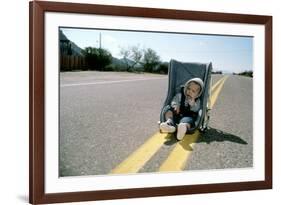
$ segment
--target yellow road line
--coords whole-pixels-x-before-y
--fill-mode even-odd
[[[172,171],[183,170],[189,155],[190,155],[193,149],[192,145],[197,141],[199,135],[199,131],[197,129],[193,134],[183,138],[183,140],[178,143],[172,151],[164,163],[160,166],[159,171]]]
[[[227,75],[226,78],[225,76],[219,85],[218,85],[216,90],[212,92],[211,101],[210,108],[213,108],[214,105],[223,86],[224,83],[228,77]]]
[[[211,91],[212,93],[220,83],[226,78],[228,77],[226,76],[225,76],[221,78],[212,86]]]
[[[110,172],[111,174],[124,173],[134,173],[138,172],[141,167],[157,152],[164,143],[166,141],[170,139],[171,135],[166,133],[160,133],[158,132],[151,137],[141,146],[126,159]]]
[[[197,130],[191,135],[185,136],[182,141],[178,143],[167,158],[162,164],[159,169],[160,172],[167,171],[180,171],[184,169],[186,165],[186,163],[189,157],[193,150],[193,147],[198,138],[200,134],[198,130]],[[226,77],[221,80],[219,85],[217,85],[217,89],[214,91],[212,96],[211,97],[211,107],[213,107],[214,103],[215,103],[220,92],[227,77]]]

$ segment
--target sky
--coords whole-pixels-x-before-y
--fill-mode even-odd
[[[227,73],[240,72],[247,70],[253,70],[253,37],[239,36],[230,36],[198,34],[166,33],[152,32],[130,31],[103,30],[93,29],[61,28],[61,29],[68,39],[74,42],[78,46],[83,49],[90,46],[95,47],[99,47],[100,36],[101,34],[101,47],[110,51],[113,56],[117,58],[123,58],[120,54],[121,48],[127,48],[131,46],[138,46],[142,49],[150,48],[156,51],[162,61],[168,62],[172,59],[185,62],[198,62],[205,63],[212,62],[214,71],[220,70]]]

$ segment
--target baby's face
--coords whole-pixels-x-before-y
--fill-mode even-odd
[[[188,98],[196,99],[194,98],[198,97],[198,95],[200,91],[200,86],[197,84],[193,82],[190,82],[187,87],[186,92],[187,93],[185,93]]]

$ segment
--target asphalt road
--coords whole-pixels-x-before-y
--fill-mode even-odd
[[[158,131],[159,113],[167,93],[167,76],[162,75],[102,72],[67,72],[60,75],[60,155],[59,167],[60,176],[101,175],[109,173],[149,139]],[[253,166],[252,125],[252,79],[239,76],[229,76],[225,82],[211,113],[210,129],[204,134],[200,136],[192,148],[192,152],[185,164],[184,170],[215,169],[249,167]],[[178,143],[172,136],[157,151],[141,168],[138,172],[156,172]],[[213,75],[214,83],[222,77],[222,75]]]

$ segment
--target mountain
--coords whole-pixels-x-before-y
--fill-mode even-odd
[[[70,52],[72,54],[70,55],[78,56],[82,56],[82,49],[73,42],[66,37],[64,33],[60,30],[59,31],[59,36],[61,52],[66,52],[66,53]],[[69,50],[70,48],[71,50],[71,51]]]
[[[123,58],[119,59],[114,57],[112,59],[112,64],[114,64],[118,66],[126,66],[128,62],[129,66],[131,66],[135,63],[134,62],[128,59]]]

